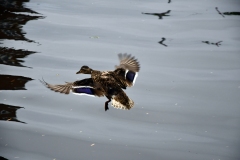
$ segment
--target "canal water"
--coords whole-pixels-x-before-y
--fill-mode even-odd
[[[213,0],[209,1],[189,0],[178,1],[174,0],[134,0],[130,1],[104,0],[95,1],[69,0],[48,1],[26,0],[1,0],[0,9],[0,126],[0,158],[6,160],[75,160],[79,159],[106,160],[110,159],[119,160],[125,159],[142,160],[176,159],[181,160],[236,160],[240,159],[240,52],[240,2],[236,0]],[[96,70],[113,70],[115,65],[119,64],[118,53],[127,53],[136,57],[140,63],[141,67],[135,85],[125,90],[126,94],[136,103],[131,110],[118,110],[112,107],[106,113],[104,109],[105,97],[96,98],[71,94],[67,95],[54,92],[45,87],[38,79],[43,79],[50,84],[62,84],[90,77],[87,75],[75,74],[84,64]]]

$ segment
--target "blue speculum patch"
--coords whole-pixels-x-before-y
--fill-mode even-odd
[[[126,79],[132,82],[133,82],[135,76],[135,72],[129,71],[128,71],[126,75]]]
[[[87,94],[94,95],[94,92],[92,88],[76,88],[75,91],[77,93],[83,93]]]

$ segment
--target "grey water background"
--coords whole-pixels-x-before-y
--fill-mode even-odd
[[[21,66],[0,64],[0,71],[2,76],[1,85],[6,83],[7,87],[21,78],[21,87],[1,90],[0,95],[1,108],[14,108],[16,113],[14,122],[11,118],[0,121],[0,157],[7,159],[21,159],[25,160],[40,159],[62,160],[71,159],[130,159],[143,160],[147,159],[156,160],[162,159],[195,160],[205,159],[214,160],[240,160],[240,31],[240,16],[223,14],[227,12],[240,12],[240,0],[215,0],[207,1],[187,0],[179,1],[155,0],[151,1],[143,0],[122,1],[110,0],[89,1],[75,0],[42,1],[32,0],[24,5],[37,13],[23,13],[28,15],[42,16],[42,18],[27,22],[22,28],[28,40],[6,39],[2,40],[0,46],[28,51],[32,53],[22,58]],[[65,95],[53,92],[44,87],[38,80],[43,77],[46,81],[52,84],[60,84],[82,79],[89,76],[75,74],[82,65],[88,65],[94,69],[103,70],[112,70],[118,63],[117,53],[128,53],[133,55],[140,61],[141,67],[135,86],[126,90],[127,95],[136,102],[134,108],[128,111],[115,109],[111,106],[109,111],[105,112],[104,107],[105,98],[94,98],[85,96]],[[157,13],[164,13],[171,10],[160,18],[150,14]]]

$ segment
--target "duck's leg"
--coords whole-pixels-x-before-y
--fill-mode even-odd
[[[109,100],[105,102],[105,111],[109,110],[108,104],[111,100],[111,97],[107,97],[108,99]]]

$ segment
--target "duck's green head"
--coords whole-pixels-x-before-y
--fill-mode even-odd
[[[75,74],[81,74],[79,73],[86,74],[91,74],[92,73],[92,69],[87,66],[82,66],[81,69]]]

